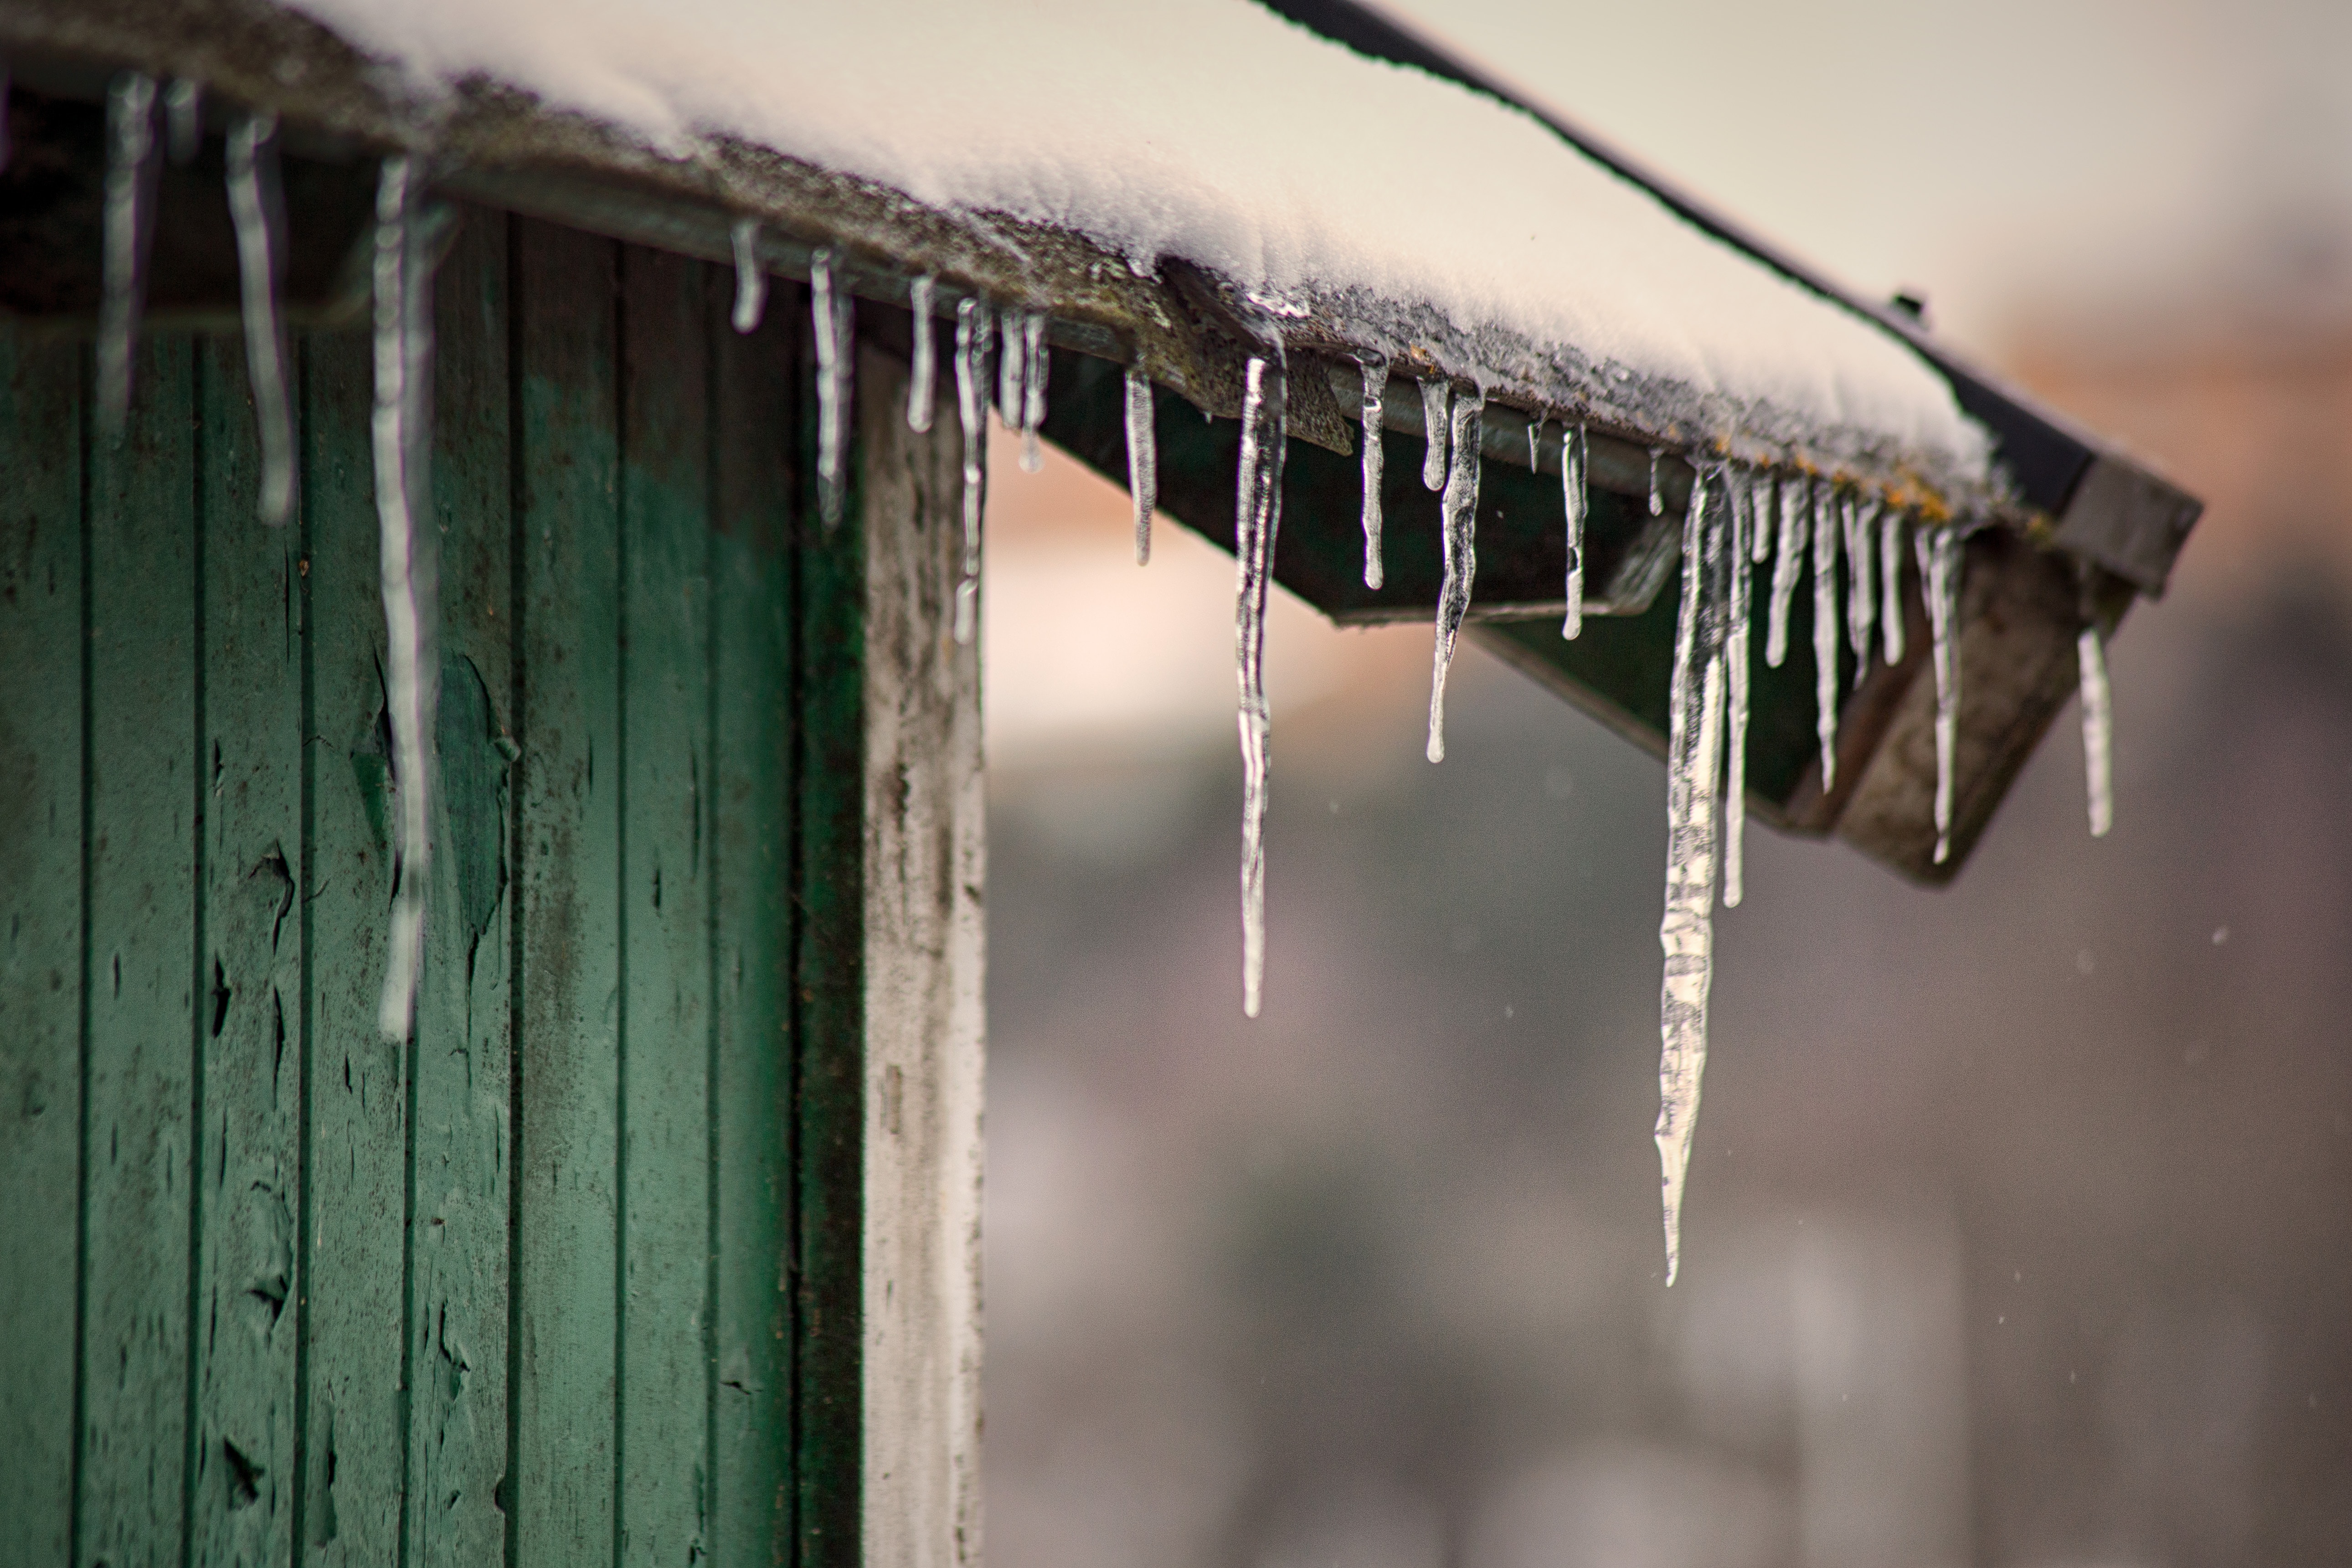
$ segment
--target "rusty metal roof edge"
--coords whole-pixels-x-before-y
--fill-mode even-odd
[[[316,23],[261,0],[13,0],[0,14],[0,50],[199,80],[210,93],[378,153],[397,150],[429,155],[449,193],[722,261],[730,258],[730,227],[740,216],[761,221],[761,258],[774,271],[803,275],[815,247],[835,247],[855,292],[902,305],[914,275],[937,276],[940,309],[968,294],[1051,310],[1063,345],[1132,363],[1211,415],[1238,414],[1244,347],[1167,262],[1147,275],[1085,235],[1000,214],[936,209],[895,190],[740,142],[709,137],[677,156],[496,83],[468,82],[453,93],[422,92]],[[1720,458],[1825,477],[1883,496],[1931,520],[1998,521],[2045,546],[2067,549],[2157,593],[2186,521],[2151,538],[2140,520],[2154,500],[2191,521],[2198,503],[2135,466],[2102,452],[2091,505],[2050,515],[2024,502],[2003,473],[1988,484],[1932,456],[1714,395],[1495,331],[1464,331],[1427,306],[1348,289],[1321,290],[1300,301],[1257,301],[1227,279],[1205,279],[1224,300],[1274,315],[1294,353],[1328,362],[1381,357],[1404,373],[1476,382],[1497,406],[1707,460]],[[1294,434],[1344,452],[1353,445],[1338,401],[1317,397],[1295,412]]]

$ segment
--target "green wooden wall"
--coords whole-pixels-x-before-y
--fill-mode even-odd
[[[367,341],[354,332],[298,342],[303,508],[287,530],[255,521],[256,447],[241,349],[234,339],[152,338],[140,353],[137,409],[119,447],[93,426],[89,345],[0,332],[0,1563],[842,1563],[857,1556],[860,998],[860,562],[855,521],[828,536],[814,521],[803,299],[780,285],[760,332],[730,331],[724,270],[491,212],[467,211],[439,277],[434,502],[441,552],[440,795],[428,960],[414,1039],[391,1045],[373,1026],[391,888]]]

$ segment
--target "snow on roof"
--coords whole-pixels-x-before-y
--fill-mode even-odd
[[[1587,406],[1649,405],[1649,428],[1925,473],[1938,485],[1985,486],[1990,446],[1938,373],[1895,336],[1691,226],[1519,110],[1419,71],[1362,58],[1243,0],[862,1],[833,5],[720,0],[281,0],[396,69],[425,98],[483,78],[614,127],[679,159],[730,138],[887,187],[948,213],[998,214],[1074,231],[1150,273],[1166,258],[1194,263],[1282,316],[1320,315],[1357,346],[1419,354],[1445,371],[1486,383],[1574,383]]]

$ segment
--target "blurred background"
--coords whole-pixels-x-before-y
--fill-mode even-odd
[[[1938,1568],[2342,1563],[2352,1549],[2352,8],[2336,0],[2029,0],[1779,5],[1412,0],[1391,12],[1859,290],[1923,293],[1938,331],[2181,480],[2210,503],[2163,603],[2137,608],[2116,640],[2116,828],[2087,837],[2076,715],[2063,714],[1954,889],[1915,890],[1840,847],[1750,835],[1748,903],[1718,917],[1713,1040],[1678,1284],[1662,1289],[1654,1121],[1663,768],[1471,647],[1454,670],[1446,763],[1422,761],[1429,630],[1336,631],[1296,601],[1277,605],[1267,655],[1276,712],[1265,1016],[1240,1016],[1230,560],[1163,519],[1149,570],[1130,563],[1124,495],[1058,458],[1034,477],[997,454],[987,570],[991,861],[987,1449],[989,1553],[1001,1568]]]

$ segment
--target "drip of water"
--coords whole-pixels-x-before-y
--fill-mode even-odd
[[[396,882],[379,1027],[388,1038],[405,1039],[413,1018],[430,881],[432,737],[437,689],[433,614],[434,531],[417,526],[416,500],[430,493],[425,468],[432,337],[429,242],[415,219],[424,170],[405,155],[385,159],[380,174],[373,243],[373,400],[371,432],[379,531],[381,587],[387,630],[385,680],[398,814]]]
[[[1140,366],[1129,366],[1125,375],[1125,420],[1129,487],[1132,502],[1136,560],[1139,565],[1147,564],[1150,557],[1151,521],[1156,505],[1157,468],[1155,409],[1152,384]]]
[[[1662,516],[1664,512],[1662,469],[1664,448],[1654,446],[1648,449],[1648,513],[1654,517]]]
[[[1668,774],[1668,854],[1660,939],[1664,956],[1661,998],[1661,1109],[1654,1133],[1661,1162],[1668,1286],[1678,1274],[1680,1214],[1707,1045],[1707,1010],[1712,970],[1712,920],[1717,840],[1717,797],[1725,686],[1720,594],[1726,531],[1709,516],[1719,510],[1703,469],[1695,479],[1683,530],[1683,584],[1669,699]]]
[[[1364,546],[1363,583],[1368,589],[1380,590],[1385,582],[1382,545],[1382,487],[1384,477],[1384,399],[1391,374],[1386,360],[1368,357],[1360,362],[1362,383],[1360,414],[1363,432],[1361,521]]]
[[[1021,468],[1032,474],[1041,471],[1043,465],[1040,431],[1047,412],[1047,385],[1051,362],[1043,340],[1047,318],[1044,311],[1033,311],[1026,314],[1023,326],[1022,361],[1024,369],[1019,425],[1022,433]]]
[[[1565,521],[1566,568],[1564,588],[1566,607],[1560,635],[1565,641],[1580,637],[1584,614],[1585,566],[1583,550],[1588,494],[1586,480],[1589,439],[1585,426],[1580,424],[1564,433],[1562,451],[1562,484]]]
[[[1443,490],[1449,470],[1447,438],[1452,385],[1442,378],[1433,378],[1419,384],[1423,400],[1425,448],[1423,479],[1425,489],[1433,491]]]
[[[264,524],[283,525],[292,514],[297,486],[292,412],[285,368],[285,345],[278,310],[281,254],[278,236],[281,213],[277,178],[277,116],[266,111],[243,117],[231,127],[226,139],[226,188],[239,261],[242,320],[249,382],[254,398],[261,467],[257,511]]]
[[[1724,650],[1728,720],[1723,802],[1723,902],[1727,908],[1739,906],[1744,896],[1745,763],[1750,710],[1750,645],[1752,541],[1765,532],[1767,521],[1759,512],[1759,499],[1750,469],[1731,467],[1727,471],[1730,492],[1730,577]]]
[[[1780,481],[1778,538],[1770,590],[1766,658],[1769,668],[1780,668],[1786,658],[1791,605],[1809,549],[1810,538],[1808,492],[1809,480],[1801,476],[1790,476]]]
[[[2087,809],[2090,833],[2095,837],[2105,837],[2113,824],[2111,695],[2101,634],[2095,625],[2084,626],[2077,637],[2078,663],[2085,763]]]
[[[1906,635],[1901,591],[1902,543],[1906,518],[1899,508],[1887,506],[1882,517],[1878,556],[1881,571],[1882,601],[1880,611],[1885,661],[1891,668],[1902,662],[1906,649]]]
[[[102,428],[110,439],[120,440],[127,421],[132,386],[134,356],[143,299],[145,263],[157,154],[154,123],[156,85],[152,77],[126,72],[113,79],[108,98],[107,165],[104,177],[102,216],[102,281],[97,351],[98,403]]]
[[[196,80],[182,78],[172,80],[163,94],[167,156],[173,165],[184,165],[194,162],[201,149],[203,138],[202,86]]]
[[[1954,792],[1954,766],[1961,676],[1958,644],[1958,604],[1964,558],[1962,541],[1956,528],[1947,527],[1915,533],[1915,544],[1930,623],[1937,701],[1934,729],[1937,770],[1933,817],[1937,839],[1933,860],[1939,865],[1948,858]]]
[[[976,635],[982,521],[986,484],[985,468],[987,399],[986,364],[992,315],[983,301],[968,296],[958,304],[954,364],[962,449],[962,501],[963,552],[953,615],[953,637],[958,644],[971,645]]]
[[[926,272],[914,279],[910,289],[910,308],[913,335],[907,421],[910,430],[918,434],[928,433],[932,426],[936,397],[936,324],[934,317],[936,278]]]
[[[1450,474],[1442,498],[1444,574],[1437,611],[1426,756],[1433,764],[1444,757],[1444,725],[1445,687],[1460,629],[1470,604],[1475,571],[1475,528],[1480,477],[1484,392],[1475,387],[1455,395],[1450,415]]]
[[[1848,559],[1847,586],[1849,641],[1857,660],[1856,683],[1867,673],[1874,648],[1879,585],[1874,559],[1878,502],[1874,499],[1862,499],[1850,494],[1844,498],[1845,549]]]
[[[849,405],[852,395],[852,300],[846,290],[838,288],[834,274],[835,257],[829,248],[819,248],[811,261],[812,306],[817,362],[817,386],[819,401],[818,479],[822,519],[828,531],[838,525],[842,516],[845,489],[844,468]]]
[[[767,293],[767,279],[758,260],[757,245],[761,226],[755,218],[738,217],[730,228],[736,288],[730,321],[733,330],[740,335],[755,331],[761,322]]]
[[[1265,826],[1271,728],[1263,670],[1265,609],[1280,520],[1281,486],[1286,443],[1286,362],[1277,338],[1247,361],[1236,498],[1237,616],[1236,633],[1240,742],[1244,774],[1241,884],[1244,931],[1244,999],[1245,1015],[1255,1018],[1260,1012],[1265,952]]]
[[[1838,563],[1840,535],[1836,500],[1828,482],[1816,479],[1813,487],[1813,643],[1816,668],[1817,733],[1821,755],[1822,786],[1825,792],[1834,785],[1839,690],[1839,621]]]

